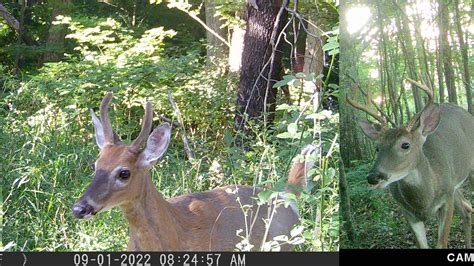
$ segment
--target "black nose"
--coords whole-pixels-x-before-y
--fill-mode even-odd
[[[370,172],[367,176],[367,180],[369,184],[374,185],[378,184],[380,181],[381,180],[385,179],[383,174],[379,172]]]
[[[89,214],[92,214],[93,210],[92,206],[86,203],[77,203],[75,204],[74,205],[72,211],[75,218],[81,219],[85,216]]]

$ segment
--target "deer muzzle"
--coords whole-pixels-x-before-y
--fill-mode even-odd
[[[92,217],[95,213],[93,206],[89,204],[85,201],[79,201],[74,204],[72,210],[74,217],[80,219],[86,219]]]
[[[380,172],[376,171],[370,171],[367,176],[367,180],[370,185],[377,185],[382,181],[387,180],[387,176],[384,174]]]

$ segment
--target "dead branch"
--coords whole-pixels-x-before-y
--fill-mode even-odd
[[[185,151],[189,160],[191,161],[195,158],[194,157],[192,150],[189,144],[189,142],[184,125],[181,113],[178,107],[174,101],[172,95],[171,91],[169,88],[168,93],[169,100],[176,116],[178,121],[182,139],[184,146]]]

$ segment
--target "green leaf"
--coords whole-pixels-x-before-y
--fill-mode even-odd
[[[274,184],[273,189],[274,191],[279,192],[283,192],[285,190],[286,184],[287,183],[285,179],[282,179],[280,180]]]
[[[297,199],[297,198],[295,194],[291,193],[283,193],[283,195],[286,199],[290,201],[295,201],[296,203]]]
[[[294,80],[293,81],[291,85],[295,87],[299,87],[302,83],[300,80],[296,79]]]
[[[300,73],[296,73],[295,76],[296,78],[300,79],[304,79],[306,76],[306,74],[302,72],[298,72]]]
[[[232,143],[233,138],[232,135],[228,129],[225,129],[224,132],[224,136],[223,141],[226,146],[230,146]]]
[[[329,51],[334,49],[339,48],[339,43],[335,42],[329,42],[331,43],[326,43],[323,47],[323,51]]]
[[[328,38],[327,40],[328,44],[330,42],[337,42],[338,38],[338,36],[332,36]]]
[[[285,80],[281,80],[277,82],[271,87],[273,88],[277,88],[287,85],[289,81]]]
[[[259,200],[263,202],[267,202],[268,200],[271,196],[273,192],[274,191],[268,190],[264,190],[266,191],[261,191],[258,195]]]
[[[291,106],[287,104],[281,104],[277,106],[276,109],[277,110],[287,110],[291,108]]]
[[[293,75],[285,75],[284,74],[283,79],[288,80],[293,80],[297,78]]]
[[[281,242],[287,242],[289,240],[287,235],[278,235],[280,236],[275,236],[273,239],[273,240]]]
[[[329,168],[327,171],[327,177],[330,179],[334,178],[334,177],[336,174],[336,170],[333,168]]]
[[[332,55],[330,56],[338,54],[340,52],[339,48],[332,50],[328,52],[328,55]]]
[[[298,129],[298,127],[296,123],[290,123],[289,125],[288,123],[287,130],[290,135],[293,135],[297,133]]]
[[[292,229],[290,232],[291,237],[295,237],[301,234],[304,230],[304,226],[300,225],[301,226],[298,226]]]
[[[327,86],[334,89],[339,89],[339,85],[337,84],[331,83],[330,82]]]
[[[303,78],[307,81],[312,81],[316,79],[316,77],[315,73],[311,73],[307,75]]]
[[[277,88],[287,85],[292,81],[295,80],[295,76],[291,75],[285,75],[284,77],[283,75],[283,80],[277,81],[273,86],[273,88]]]
[[[282,139],[289,139],[298,138],[298,136],[296,136],[292,135],[287,132],[284,132],[279,134],[275,137]]]

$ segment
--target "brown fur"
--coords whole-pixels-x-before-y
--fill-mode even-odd
[[[293,163],[288,175],[288,182],[289,186],[287,186],[286,191],[290,192],[294,194],[299,198],[300,192],[293,187],[298,187],[302,189],[306,188],[308,180],[308,171],[312,169],[314,162],[315,164],[314,158],[310,158],[317,153],[319,153],[319,149],[311,145],[307,145],[302,149],[300,156],[298,156],[293,159]]]
[[[98,211],[116,206],[120,206],[129,224],[130,230],[130,238],[127,250],[132,251],[232,251],[241,240],[236,234],[237,230],[242,229],[244,234],[248,228],[250,243],[258,250],[262,243],[265,233],[265,226],[263,219],[267,219],[274,209],[272,204],[258,206],[256,202],[257,194],[262,190],[249,186],[230,186],[218,188],[209,191],[185,195],[165,200],[152,183],[148,169],[137,167],[139,155],[129,151],[127,145],[109,145],[103,148],[96,163],[96,173],[100,170],[109,173],[109,181],[106,185],[107,189],[102,188],[100,192],[93,187],[94,181],[80,200],[91,199],[95,204]],[[266,238],[266,242],[279,235],[288,235],[293,226],[299,221],[298,215],[292,208],[281,205],[277,207]],[[113,170],[121,168],[128,168],[132,174],[125,188],[117,188]],[[301,182],[301,175],[290,174],[289,183],[299,186]],[[238,197],[242,205],[252,205],[246,217],[237,199]],[[305,164],[296,163],[290,173],[301,173],[300,166]],[[287,245],[282,245],[281,250],[291,250],[293,246]],[[108,197],[99,197],[98,194],[104,194]],[[225,190],[232,190],[236,193],[229,193]]]
[[[305,173],[306,169],[305,164],[304,162],[300,162],[295,160],[295,161],[292,166],[288,175],[288,184],[302,188],[304,187],[306,181],[305,178],[306,174]],[[291,192],[298,196],[300,195],[300,192],[288,186],[287,191]]]

